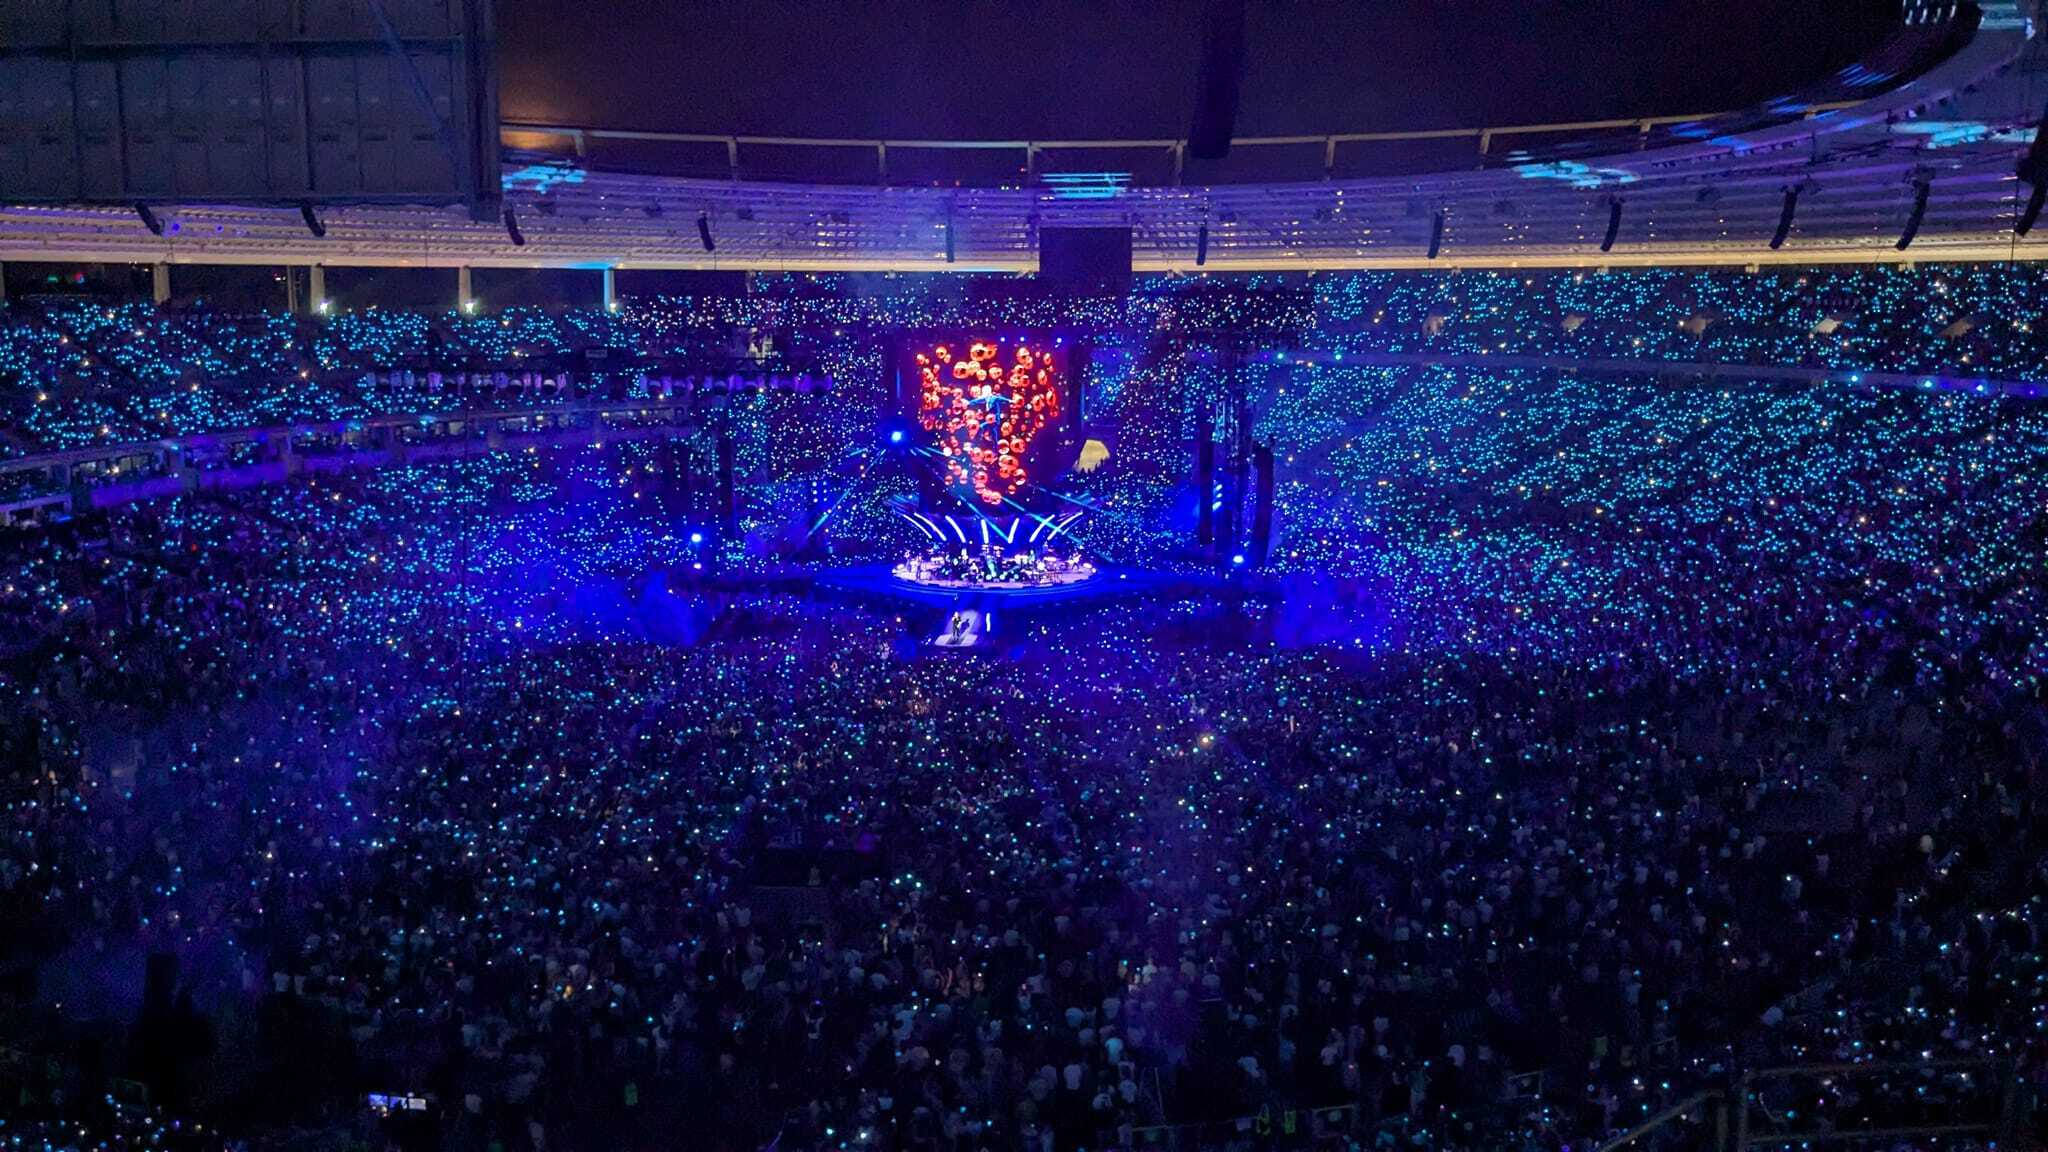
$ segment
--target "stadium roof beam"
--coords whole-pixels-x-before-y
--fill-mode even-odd
[[[245,264],[855,271],[1034,271],[1042,227],[1131,226],[1134,271],[1181,271],[1233,271],[1427,267],[1434,211],[1447,217],[1438,266],[1565,267],[1882,262],[1909,259],[1895,246],[1912,208],[1916,175],[1940,182],[1910,247],[1913,261],[2048,258],[2048,229],[2017,237],[2015,205],[2027,196],[2015,173],[2033,121],[1983,120],[1983,109],[2023,105],[1986,95],[2025,79],[2010,65],[2027,45],[2028,24],[1990,19],[1965,44],[1901,86],[1851,105],[1830,105],[1745,127],[1727,118],[1692,118],[1638,151],[1634,131],[1625,150],[1410,176],[1190,186],[1132,183],[1080,198],[1053,186],[910,187],[661,176],[610,171],[582,161],[514,155],[505,169],[505,216],[478,222],[457,208],[365,202],[328,216],[323,240],[313,240],[291,206],[179,205],[177,231],[159,238],[136,226],[133,206],[31,205],[0,209],[0,259]],[[717,144],[730,156],[742,141],[827,147],[984,149],[1024,145],[1038,158],[1051,148],[1165,147],[1178,141],[828,141],[675,135]],[[1461,129],[1419,134],[1252,138],[1249,148],[1384,137],[1457,137]],[[1795,238],[1772,250],[1787,187],[1802,187]],[[1613,204],[1625,196],[1629,228],[1600,251]],[[1487,129],[1490,148],[1511,129]],[[533,224],[514,237],[505,220]]]

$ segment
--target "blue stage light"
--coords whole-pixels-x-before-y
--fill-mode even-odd
[[[898,444],[902,443],[905,437],[904,431],[900,429],[890,430],[889,437],[890,444]]]
[[[689,542],[692,544],[701,544],[704,539],[702,532],[692,531],[689,536]]]
[[[1232,565],[1241,566],[1246,563],[1246,557],[1243,553],[1233,554],[1231,559]]]

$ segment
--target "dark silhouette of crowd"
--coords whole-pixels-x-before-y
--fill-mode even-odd
[[[1507,377],[1409,373],[1366,406],[1382,424],[1281,441],[1303,458],[1279,494],[1280,541],[1266,570],[1191,582],[1005,623],[971,652],[932,647],[947,613],[816,588],[799,560],[691,537],[635,489],[660,449],[633,444],[508,453],[143,503],[0,538],[0,977],[0,1142],[23,1147],[247,1147],[988,1149],[1353,1147],[1584,1148],[1703,1092],[1733,1095],[1751,1136],[1978,1123],[1951,1144],[2033,1133],[2048,1022],[2042,757],[2047,749],[2038,419],[2024,406],[1804,393],[1746,401],[1701,392],[1669,427],[1748,421],[1765,430],[1734,451],[1708,431],[1670,447],[1685,483],[1644,484],[1562,464],[1545,412],[1607,410],[1575,451],[1598,463],[1634,452],[1649,384],[1604,394],[1567,379],[1527,380],[1505,431],[1450,441],[1444,414]],[[1181,440],[1158,378],[1139,376],[1119,453]],[[1713,1141],[1711,1104],[1660,1127],[1649,1147]],[[1318,540],[1344,504],[1374,533]],[[1521,476],[1541,470],[1557,500],[1533,512]],[[1106,512],[1101,541],[1140,530]],[[1322,386],[1382,386],[1333,369]],[[1766,494],[1800,486],[1797,514]]]

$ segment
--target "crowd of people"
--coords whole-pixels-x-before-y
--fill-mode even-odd
[[[2042,767],[2048,425],[2028,402],[1963,393],[1705,385],[1555,372],[1322,365],[1259,381],[1256,431],[1278,457],[1273,543],[1264,561],[1202,592],[1173,587],[998,626],[971,654],[932,648],[945,614],[816,589],[817,556],[749,547],[746,536],[795,517],[842,555],[888,556],[913,543],[882,507],[880,454],[823,450],[872,439],[881,356],[864,351],[830,396],[764,399],[742,436],[743,524],[727,538],[663,481],[661,444],[522,450],[139,504],[0,539],[0,921],[0,1142],[22,1147],[302,1147],[878,1149],[1585,1147],[1709,1091],[1756,1137],[1981,1122],[1958,1146],[2030,1125],[2048,1073]],[[1117,563],[1194,569],[1186,470],[1202,400],[1226,381],[1164,337],[1126,367],[1090,368],[1099,418],[1118,428],[1107,466],[1075,480],[1078,544]],[[1657,1130],[1650,1147],[1712,1140],[1711,1102]]]
[[[942,276],[761,278],[748,293],[624,298],[617,309],[511,307],[484,312],[364,308],[301,317],[283,311],[227,312],[195,299],[175,309],[61,296],[32,297],[0,306],[0,458],[261,425],[347,420],[376,414],[448,411],[484,397],[550,400],[588,394],[648,395],[649,384],[632,373],[560,387],[559,373],[534,367],[587,352],[671,354],[726,348],[735,332],[772,331],[856,374],[879,332],[983,326],[1066,331],[1082,338],[1135,344],[1184,333],[1234,333],[1286,349],[1776,366],[2032,381],[2048,370],[2048,322],[2042,273],[2030,264],[1771,270],[1631,269],[1602,272],[1360,272],[1299,277],[1144,277],[1128,296],[1065,298],[1027,291],[997,292]]]

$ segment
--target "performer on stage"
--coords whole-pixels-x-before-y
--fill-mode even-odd
[[[980,639],[981,615],[976,609],[962,608],[954,611],[950,616],[946,629],[933,639],[932,643],[942,648],[962,648],[975,646]]]
[[[1021,552],[1007,554],[993,547],[984,547],[976,554],[964,548],[955,553],[935,551],[922,556],[909,556],[893,570],[897,578],[915,583],[952,587],[1026,588],[1076,583],[1095,576],[1096,568],[1078,553],[1064,558],[1052,553]]]

